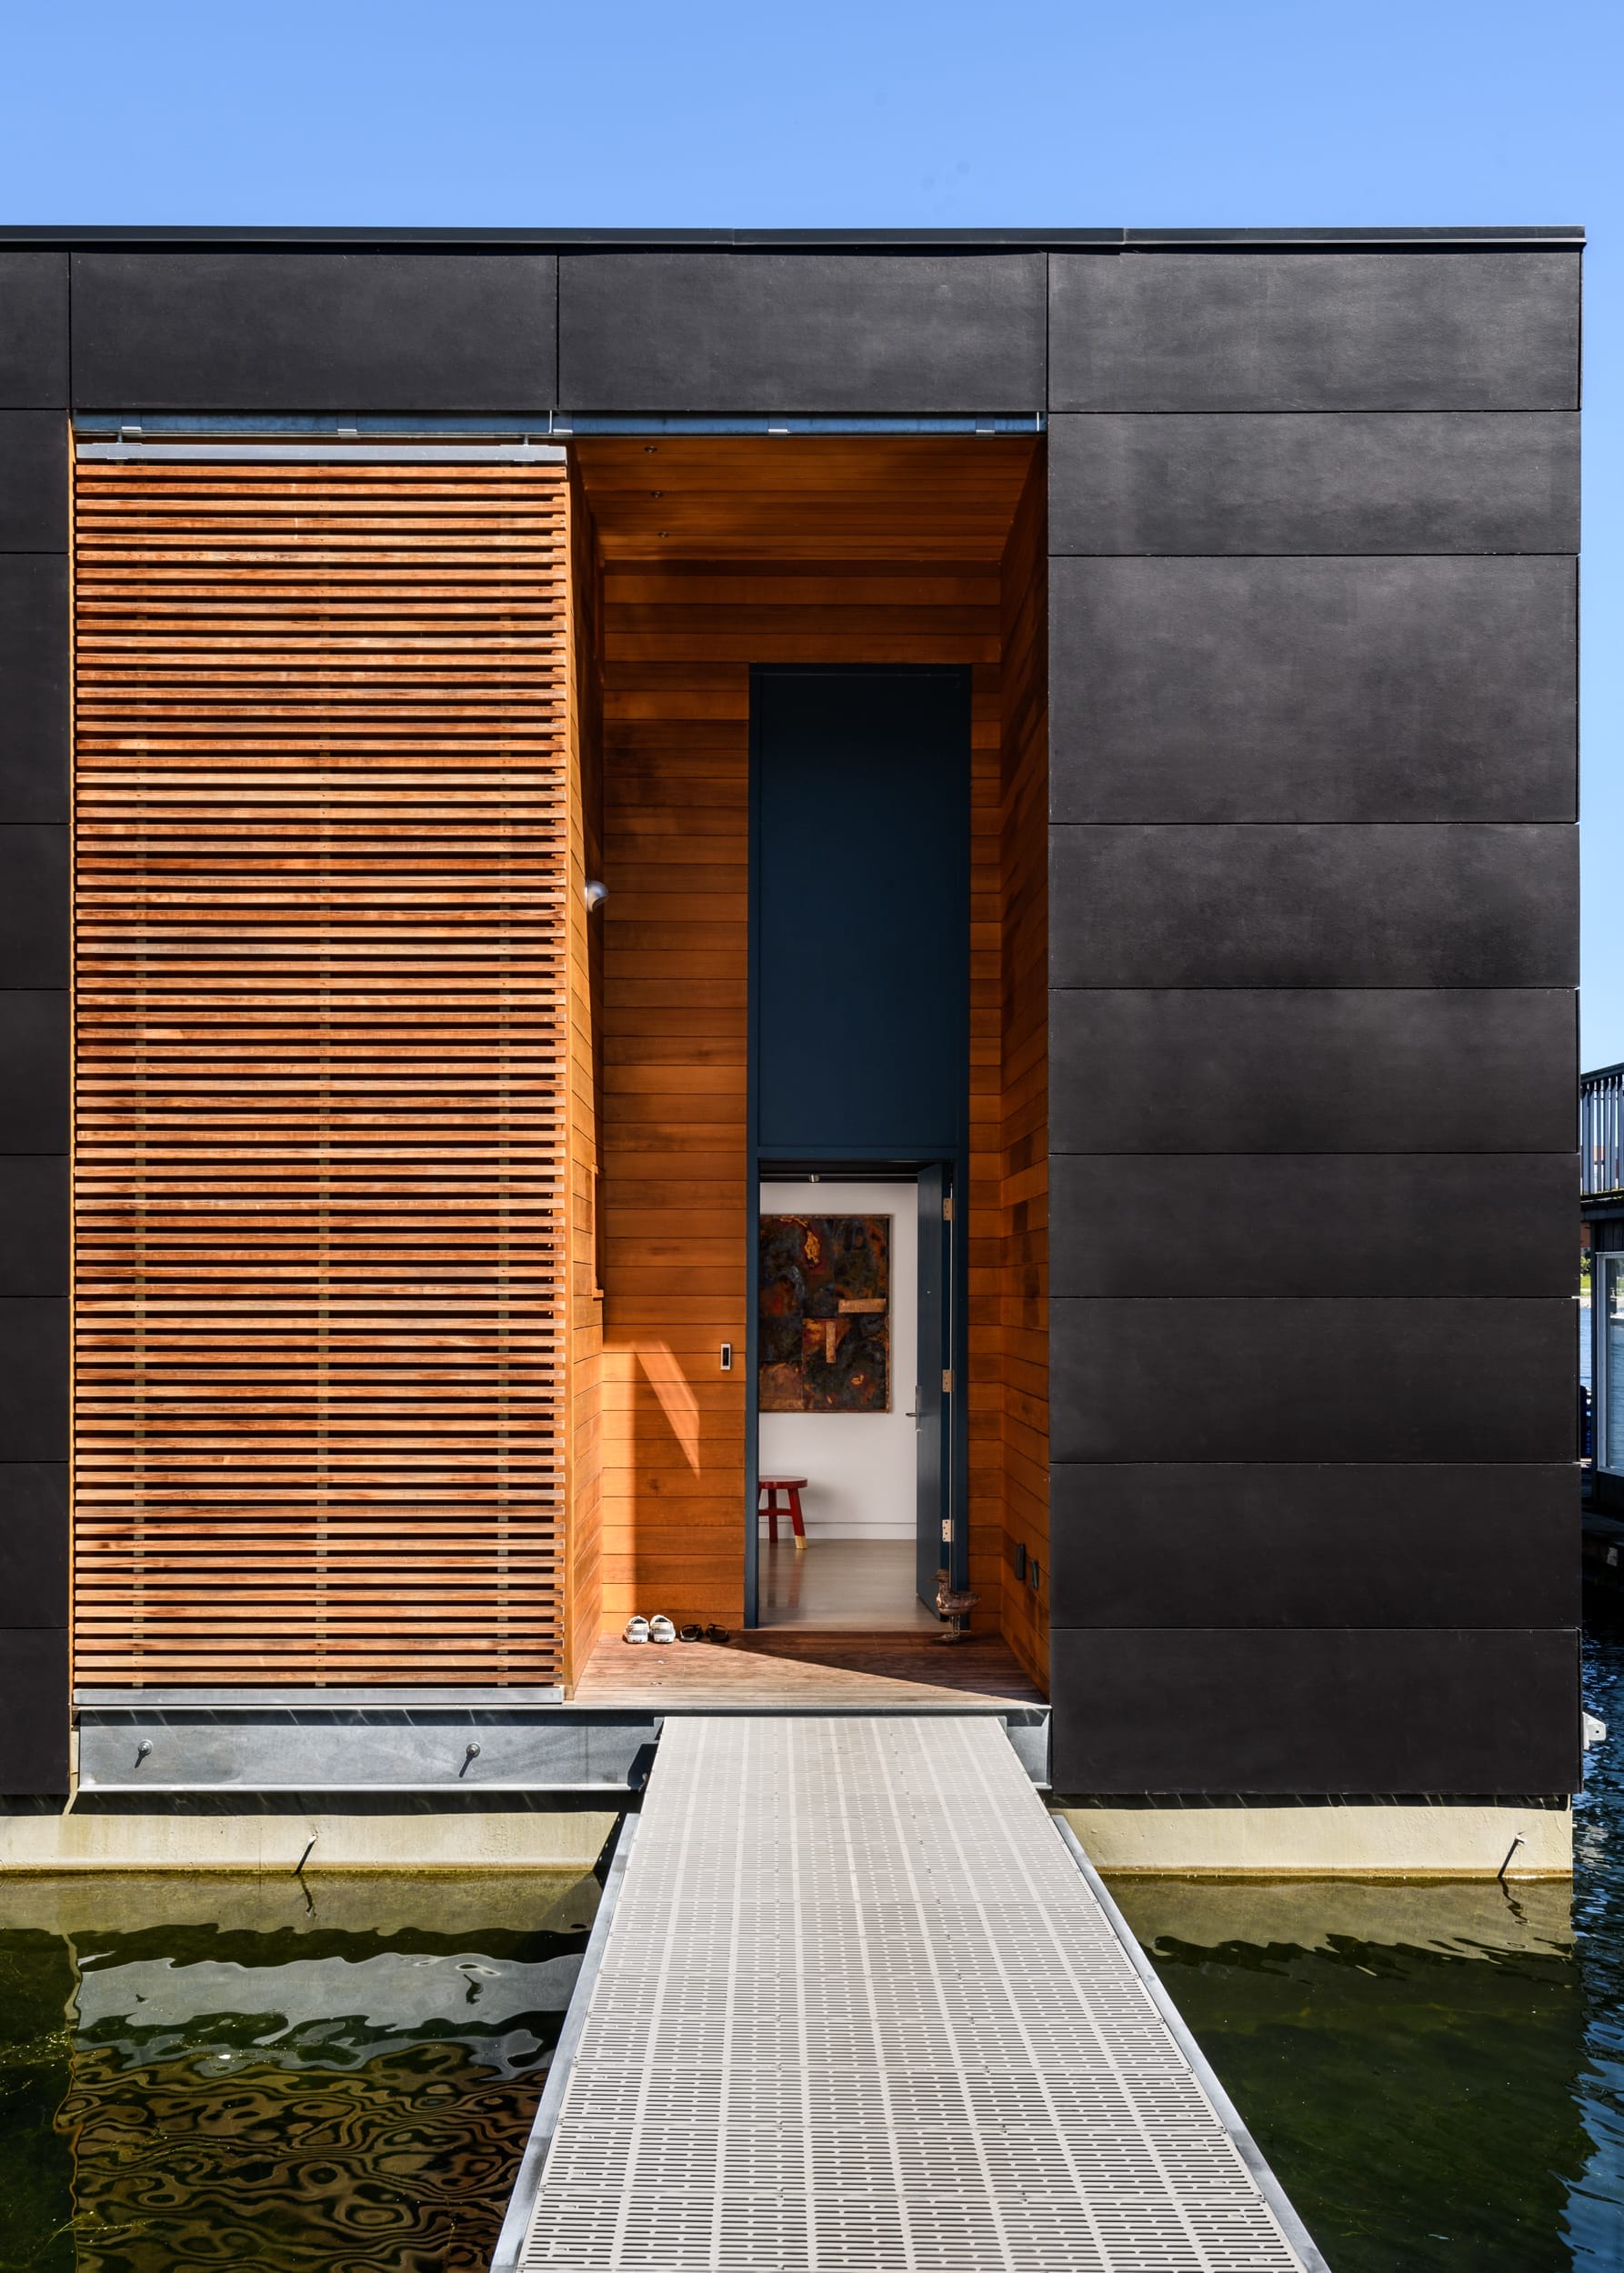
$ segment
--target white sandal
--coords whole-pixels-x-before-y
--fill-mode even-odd
[[[648,1620],[638,1614],[631,1617],[623,1631],[623,1641],[629,1644],[647,1643],[650,1637],[650,1628]]]
[[[664,1614],[656,1614],[647,1624],[646,1630],[649,1640],[656,1644],[667,1644],[676,1642],[676,1630],[673,1621]]]

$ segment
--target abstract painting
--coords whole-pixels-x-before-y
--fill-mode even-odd
[[[873,1413],[889,1410],[889,1283],[890,1217],[867,1215],[805,1216],[773,1215],[760,1217],[758,1287],[759,1342],[758,1408],[760,1412]]]

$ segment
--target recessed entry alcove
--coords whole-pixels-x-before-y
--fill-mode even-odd
[[[1046,1167],[1046,572],[1042,442],[1004,436],[584,438],[575,450],[594,577],[580,616],[601,732],[587,805],[607,897],[592,946],[602,1091],[596,1183],[602,1300],[596,1623],[614,1632],[632,1608],[667,1607],[677,1617],[941,1630],[930,1597],[938,1564],[977,1596],[974,1627],[1000,1632],[1034,1677],[1046,1674],[1048,1597],[1028,1581],[1047,1566]],[[794,1209],[887,1215],[893,1220],[886,1411],[757,1416],[757,1253],[760,1215]],[[926,1423],[941,1448],[935,1487],[953,1537],[922,1546],[917,1427],[919,1209],[953,1216],[945,1233]],[[806,1553],[757,1536],[757,1475],[805,1475]],[[841,1438],[867,1429],[879,1447],[869,1479]]]

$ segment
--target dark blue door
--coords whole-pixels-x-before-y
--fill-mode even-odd
[[[757,1147],[765,1159],[955,1157],[965,1143],[967,1115],[969,712],[967,673],[958,670],[762,670],[753,676],[753,722],[756,758],[755,1006]]]

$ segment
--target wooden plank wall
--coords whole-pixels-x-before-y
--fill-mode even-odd
[[[84,1683],[549,1682],[559,1675],[568,1027],[564,908],[571,869],[566,759],[568,491],[562,467],[79,464],[75,472],[74,1641],[75,1678]]]
[[[747,954],[748,830],[747,676],[741,662],[708,653],[717,643],[687,622],[702,578],[610,562],[605,576],[605,954],[602,1224],[605,1287],[603,1502],[605,1630],[617,1631],[634,1609],[735,1626],[742,1619],[745,1417]],[[724,1376],[717,1354],[732,1341],[741,1361]]]
[[[998,807],[998,1171],[997,1253],[981,1265],[982,1308],[989,1322],[996,1301],[1003,1551],[998,1584],[1000,1628],[1028,1671],[1047,1691],[1048,1667],[1048,709],[1046,475],[1041,456],[1035,459],[1001,564],[1001,757]],[[1017,1577],[1010,1550],[1018,1543],[1039,1575],[1036,1589]]]
[[[569,1005],[568,1204],[569,1207],[567,1478],[562,1675],[572,1694],[600,1630],[602,1607],[602,1357],[604,1302],[598,1257],[599,1116],[602,1083],[603,920],[587,910],[585,887],[603,871],[602,784],[601,579],[592,523],[576,466],[570,478],[569,718],[568,726],[569,810],[568,889],[566,912]]]

